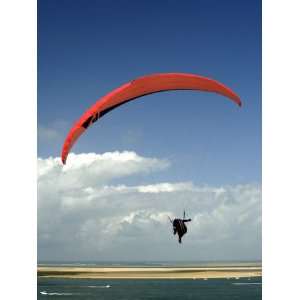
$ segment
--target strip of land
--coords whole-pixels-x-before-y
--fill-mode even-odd
[[[198,279],[221,278],[261,277],[262,273],[262,268],[257,266],[253,267],[245,266],[247,267],[173,267],[175,268],[169,267],[123,267],[114,268],[108,267],[58,267],[38,267],[37,272],[39,277],[69,278],[88,279],[164,279]]]

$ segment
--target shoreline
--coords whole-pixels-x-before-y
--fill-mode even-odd
[[[38,277],[43,278],[87,279],[198,279],[221,278],[228,278],[261,277],[262,275],[262,268],[257,266],[253,267],[246,266],[232,267],[42,267],[38,266],[37,271]]]

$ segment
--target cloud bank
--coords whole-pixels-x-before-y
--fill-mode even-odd
[[[124,152],[93,153],[83,154],[70,154],[67,166],[62,166],[59,158],[38,158],[38,260],[239,260],[260,259],[261,251],[261,187],[256,184],[229,186],[198,186],[190,182],[159,182],[155,184],[129,185],[119,184],[126,178],[158,172],[170,167],[169,161],[153,158],[142,157],[135,152]],[[188,229],[188,233],[183,239],[183,244],[179,245],[172,234],[168,217],[181,216],[184,208],[193,220]]]

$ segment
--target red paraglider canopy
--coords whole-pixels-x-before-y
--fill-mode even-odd
[[[90,125],[98,120],[102,116],[117,107],[129,101],[133,100],[142,96],[158,92],[170,90],[197,90],[217,93],[226,97],[227,97],[240,106],[241,106],[241,101],[238,95],[236,94],[229,88],[215,80],[204,77],[198,75],[181,73],[164,73],[160,74],[154,74],[140,77],[121,86],[112,91],[101,98],[85,112],[77,122],[73,126],[70,130],[65,140],[62,151],[61,157],[63,164],[65,164],[69,151],[80,136]]]

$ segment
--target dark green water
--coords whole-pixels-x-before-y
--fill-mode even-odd
[[[237,266],[261,266],[261,261],[64,261],[66,262],[58,261],[39,261],[38,264],[40,266],[53,266],[64,267],[62,266],[71,267],[206,267]]]
[[[58,279],[38,278],[38,299],[75,299],[81,300],[85,299],[124,300],[157,299],[175,300],[178,299],[232,300],[236,299],[247,300],[260,300],[262,292],[261,278],[222,279],[194,280],[126,280],[125,279],[119,280],[115,279],[111,280],[77,279]]]

